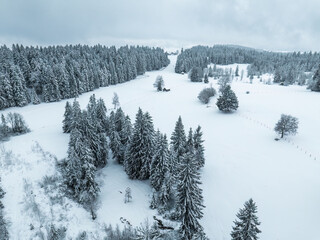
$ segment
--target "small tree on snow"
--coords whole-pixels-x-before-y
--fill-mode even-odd
[[[288,115],[282,114],[280,120],[277,122],[275,127],[274,130],[281,135],[281,139],[282,138],[286,135],[293,134],[293,135],[297,133],[298,125],[298,120],[297,118],[290,115]]]
[[[113,106],[114,104],[114,109],[115,109],[120,105],[119,100],[119,98],[117,94],[118,93],[114,93],[114,95],[112,101]]]
[[[234,221],[235,226],[234,226],[232,231],[231,234],[232,240],[257,240],[258,238],[257,234],[261,232],[258,228],[260,224],[256,215],[257,211],[257,208],[255,204],[251,198],[250,200],[245,203],[243,209],[240,209],[239,213],[237,215],[238,220]]]
[[[130,187],[127,187],[125,191],[125,197],[124,202],[127,203],[131,201],[132,200],[131,189]]]
[[[227,85],[223,91],[222,90],[222,94],[218,99],[216,104],[221,111],[225,112],[229,112],[237,110],[238,106],[238,100],[235,94],[231,89],[230,85]]]
[[[160,76],[157,76],[156,80],[153,85],[157,90],[158,91],[162,91],[164,86],[164,82],[163,77],[159,75]]]

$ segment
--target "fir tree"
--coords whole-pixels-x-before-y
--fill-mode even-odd
[[[262,232],[257,228],[260,224],[259,220],[258,222],[258,217],[256,216],[257,210],[256,204],[254,203],[252,199],[249,199],[249,201],[245,202],[243,210],[242,208],[237,215],[238,219],[234,221],[235,226],[234,226],[232,231],[231,234],[232,240],[257,240],[258,236],[257,235]]]
[[[200,175],[197,169],[197,166],[194,161],[193,155],[189,149],[183,156],[183,158],[179,166],[178,172],[179,172],[178,178],[177,189],[177,210],[181,219],[180,231],[183,239],[191,239],[198,233],[203,231],[203,229],[199,222],[203,215],[202,209],[204,208],[203,204],[202,189],[198,186],[201,184],[200,179]]]
[[[314,75],[313,76],[313,84],[311,89],[312,91],[316,91],[319,92],[320,90],[320,64]]]
[[[235,72],[235,76],[238,77],[239,75],[239,66],[237,65]]]
[[[10,70],[10,78],[12,89],[13,99],[16,107],[17,106],[24,106],[28,104],[26,93],[26,89],[24,85],[24,81],[23,77],[19,68],[15,66],[12,66]]]
[[[204,83],[209,83],[208,74],[205,74],[204,79]]]
[[[203,76],[202,69],[199,67],[193,67],[191,70],[190,76],[190,80],[193,82],[201,82],[202,80],[202,74]]]
[[[198,166],[198,168],[200,168],[204,166],[205,162],[204,153],[204,149],[203,144],[204,140],[202,140],[202,135],[201,128],[202,127],[198,126],[194,133],[193,137],[194,149],[194,157],[195,162]]]
[[[159,138],[156,144],[155,151],[156,151],[154,156],[153,157],[151,165],[150,174],[150,182],[152,187],[157,191],[159,191],[164,181],[165,174],[168,169],[167,164],[169,156],[168,144],[167,140],[166,135],[164,135],[160,134]]]
[[[191,127],[189,130],[189,131],[186,143],[186,151],[190,151],[193,155],[194,151],[194,144],[193,135],[193,131]]]
[[[108,118],[106,114],[107,114],[107,109],[104,102],[102,98],[100,98],[99,100],[98,98],[96,109],[96,117],[98,121],[99,127],[99,131],[103,132],[107,132],[108,124]]]
[[[174,178],[171,174],[170,171],[166,171],[165,173],[161,187],[158,193],[157,204],[158,202],[158,210],[159,208],[161,213],[162,209],[165,211],[170,209],[174,204],[174,196],[175,198],[174,191]]]
[[[72,117],[71,130],[75,128],[79,130],[81,129],[81,111],[79,102],[75,99],[73,103],[72,110]]]
[[[94,157],[91,150],[86,142],[83,142],[83,143],[80,154],[81,168],[81,179],[80,190],[78,198],[78,201],[83,204],[87,205],[91,205],[96,199],[100,190],[98,185],[95,181],[95,176],[96,168],[94,164]]]
[[[70,132],[72,128],[72,119],[73,113],[71,104],[67,101],[66,103],[64,116],[63,123],[63,132],[66,133],[70,133]]]
[[[41,101],[36,92],[34,88],[32,88],[30,92],[30,95],[32,104],[36,105],[41,103]]]
[[[143,114],[142,110],[139,108],[134,126],[133,134],[128,147],[124,166],[126,171],[130,178],[135,179],[148,179],[150,174],[150,166],[153,155],[154,145],[154,130],[151,116],[147,113]]]
[[[65,174],[65,180],[66,184],[70,190],[72,196],[78,196],[80,192],[81,185],[81,181],[80,181],[82,173],[81,172],[80,150],[82,146],[82,135],[80,131],[75,128],[71,131],[68,149],[68,156],[66,161]]]
[[[172,149],[175,153],[177,161],[179,162],[181,157],[185,152],[186,141],[186,137],[183,123],[182,122],[181,116],[179,116],[178,120],[176,123],[174,131],[172,134],[171,139],[171,143]]]
[[[225,88],[222,92],[222,93],[218,99],[216,104],[221,111],[225,112],[229,112],[237,110],[238,106],[238,100],[234,92],[232,91],[230,86],[229,85],[225,87]]]

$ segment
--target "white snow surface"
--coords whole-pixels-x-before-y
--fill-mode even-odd
[[[87,105],[90,95],[95,93],[97,98],[103,98],[108,108],[112,108],[112,99],[114,91],[118,94],[121,107],[133,122],[139,106],[144,111],[149,111],[153,118],[155,127],[170,136],[179,115],[181,115],[186,131],[191,127],[195,129],[198,125],[202,126],[205,150],[206,164],[202,172],[202,185],[204,197],[204,217],[200,220],[207,234],[210,239],[223,240],[230,239],[230,234],[237,212],[249,198],[253,198],[258,207],[258,216],[261,223],[260,240],[318,240],[320,205],[320,150],[319,145],[320,121],[320,94],[311,92],[300,86],[289,86],[267,85],[255,78],[251,85],[246,77],[243,81],[235,79],[232,84],[232,88],[238,97],[240,106],[237,112],[229,114],[220,113],[215,104],[215,96],[208,105],[202,105],[196,96],[207,84],[190,82],[186,75],[174,74],[175,56],[169,56],[171,61],[168,67],[159,71],[149,72],[135,80],[122,84],[103,88],[81,95],[78,99],[82,108]],[[4,200],[6,217],[11,223],[9,229],[12,239],[31,239],[33,234],[28,225],[35,220],[25,210],[23,187],[24,179],[33,185],[36,200],[43,208],[44,215],[51,216],[47,196],[42,193],[38,183],[44,175],[52,175],[55,171],[53,155],[45,158],[41,152],[33,150],[38,142],[44,150],[53,154],[59,159],[66,157],[69,135],[62,133],[62,121],[66,99],[59,102],[28,106],[21,108],[12,108],[0,112],[5,113],[12,111],[21,113],[31,129],[30,133],[12,138],[3,144],[5,149],[15,155],[13,163],[7,162],[5,156],[1,154],[1,168],[2,184],[6,194]],[[151,192],[148,181],[129,180],[122,168],[110,159],[107,167],[99,172],[101,187],[97,220],[92,221],[89,213],[66,198],[63,207],[54,206],[54,211],[65,216],[65,220],[60,223],[57,217],[50,217],[54,223],[67,225],[69,237],[75,237],[78,232],[86,230],[92,232],[92,236],[100,236],[103,224],[121,224],[120,217],[124,217],[136,227],[147,218],[151,219],[156,212],[148,208]],[[280,141],[275,141],[276,134],[272,129],[282,113],[293,115],[299,119],[298,135],[287,137]],[[163,76],[166,88],[170,88],[171,92],[157,92],[153,85],[158,74]],[[123,200],[125,188],[129,186],[132,190],[133,202],[125,204]],[[247,66],[239,64],[240,72]],[[216,88],[216,80],[209,79]],[[238,64],[232,64],[234,69]]]

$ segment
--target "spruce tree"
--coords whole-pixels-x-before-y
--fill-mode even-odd
[[[81,169],[80,152],[82,145],[82,139],[83,137],[81,133],[78,129],[74,128],[71,132],[70,137],[68,149],[68,156],[66,162],[66,166],[64,170],[65,172],[65,181],[70,191],[72,196],[79,196],[81,186],[81,181],[80,181],[82,173],[81,174]]]
[[[191,127],[189,130],[189,131],[186,143],[186,151],[190,151],[193,155],[194,151],[194,144],[193,135],[193,131]]]
[[[73,103],[72,110],[72,117],[71,130],[75,128],[79,130],[81,129],[81,111],[79,102],[75,99]]]
[[[178,169],[179,175],[178,174],[177,193],[177,211],[181,219],[181,225],[179,229],[183,239],[191,240],[195,235],[203,231],[203,229],[199,222],[203,215],[202,209],[204,208],[203,203],[202,189],[198,186],[201,184],[200,179],[200,175],[197,169],[197,166],[194,161],[194,156],[189,149],[184,155]]]
[[[67,101],[66,103],[64,116],[63,123],[63,132],[66,133],[70,133],[70,132],[72,128],[72,117],[73,115],[72,108],[71,104]]]
[[[252,199],[248,199],[250,200],[246,202],[245,201],[244,208],[239,210],[239,212],[237,216],[238,219],[234,221],[235,226],[234,226],[232,231],[231,234],[232,240],[257,240],[258,238],[258,234],[262,232],[257,228],[260,224],[259,220],[258,222],[258,217],[256,216],[257,210],[256,204],[254,203]]]
[[[81,173],[82,173],[81,177],[80,192],[78,197],[78,201],[83,204],[88,205],[92,204],[96,199],[100,190],[98,185],[95,181],[95,176],[96,168],[94,164],[94,157],[92,151],[87,143],[84,140],[81,150],[80,154],[81,168]]]
[[[231,89],[230,85],[227,85],[223,90],[221,95],[219,97],[216,104],[218,106],[219,110],[225,112],[229,112],[237,110],[238,106],[238,100],[235,94]]]
[[[155,150],[155,154],[153,157],[150,170],[150,182],[152,187],[157,191],[159,191],[164,181],[165,174],[168,169],[167,163],[168,161],[169,156],[168,143],[167,139],[165,135],[160,134],[159,138],[156,144]]]
[[[239,66],[237,65],[235,72],[235,76],[238,77],[239,75]]]
[[[160,189],[158,192],[158,199],[157,197],[158,208],[160,211],[161,212],[162,210],[165,211],[170,209],[174,204],[175,195],[174,194],[174,183],[175,179],[172,175],[170,171],[166,171],[164,176],[162,184]]]
[[[313,76],[313,82],[311,90],[314,91],[315,91],[319,92],[320,90],[320,64],[314,75]]]
[[[127,150],[125,162],[124,164],[126,173],[128,174],[130,178],[135,179],[148,179],[150,175],[150,166],[153,155],[154,145],[154,130],[151,116],[147,113],[143,114],[142,110],[139,108],[134,126],[133,134],[131,139]]]
[[[202,127],[198,126],[194,133],[193,137],[194,149],[194,154],[195,162],[198,166],[198,168],[200,168],[204,166],[205,162],[204,153],[204,149],[203,144],[204,140],[202,139],[202,135],[201,128]]]
[[[24,106],[28,104],[26,93],[26,89],[24,84],[24,80],[22,74],[20,70],[17,66],[12,66],[10,70],[10,78],[12,89],[13,98],[15,106],[19,106],[20,107]]]
[[[98,98],[96,109],[96,117],[99,123],[99,131],[103,132],[107,132],[108,122],[109,121],[107,115],[107,109],[104,102],[102,98],[100,98],[99,100]]]
[[[182,122],[181,116],[179,116],[178,120],[176,123],[174,131],[172,134],[171,139],[171,143],[172,149],[174,152],[175,153],[177,162],[181,162],[180,161],[181,156],[185,153],[186,141],[186,137],[183,123]]]

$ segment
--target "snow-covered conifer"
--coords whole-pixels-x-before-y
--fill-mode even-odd
[[[237,110],[238,106],[238,100],[235,94],[231,89],[230,85],[227,85],[222,92],[222,93],[218,99],[216,104],[221,111],[225,112],[229,112]]]
[[[177,199],[176,201],[177,205],[176,207],[180,217],[181,221],[180,231],[183,239],[191,239],[196,234],[203,231],[203,229],[199,222],[203,215],[202,208],[203,210],[203,202],[202,189],[198,186],[201,184],[200,179],[200,175],[195,164],[194,157],[191,151],[187,151],[184,155],[179,166],[178,172],[179,172],[178,178],[177,189]]]
[[[160,134],[159,138],[156,144],[155,151],[155,153],[153,157],[150,169],[150,182],[152,187],[157,191],[159,191],[163,183],[166,171],[168,170],[168,168],[167,164],[169,156],[168,143],[167,139],[165,135]]]
[[[237,216],[238,219],[234,221],[235,226],[234,226],[232,231],[231,234],[232,240],[257,240],[258,238],[258,234],[261,233],[260,229],[257,227],[261,224],[260,223],[257,216],[256,217],[257,209],[256,205],[251,198],[244,204],[244,208],[239,210],[239,212]]]
[[[204,140],[202,138],[202,133],[201,128],[202,127],[198,126],[194,133],[193,137],[194,149],[194,160],[195,162],[198,166],[198,168],[203,167],[205,163],[204,153],[204,149],[203,144]]]
[[[137,179],[148,179],[150,175],[150,166],[153,155],[154,145],[154,131],[153,124],[151,116],[147,113],[143,114],[142,110],[139,108],[134,126],[133,134],[131,139],[126,153],[126,157],[124,166],[126,171],[130,178]]]
[[[73,115],[72,108],[71,104],[67,101],[66,103],[64,116],[63,123],[63,132],[66,133],[70,133],[72,126],[72,117]]]
[[[172,149],[175,153],[178,162],[179,162],[181,157],[185,152],[186,141],[186,137],[183,123],[182,122],[181,116],[179,116],[178,120],[176,123],[174,131],[171,136],[171,143]]]

